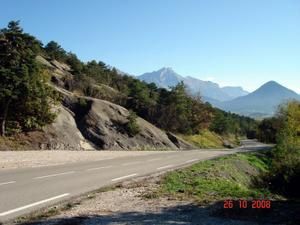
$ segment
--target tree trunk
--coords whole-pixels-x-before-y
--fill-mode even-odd
[[[5,136],[6,132],[6,122],[8,111],[8,110],[11,100],[8,100],[6,104],[5,105],[3,116],[1,123],[1,136]]]

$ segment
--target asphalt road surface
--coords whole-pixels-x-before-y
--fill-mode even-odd
[[[0,171],[0,221],[3,222],[34,211],[41,208],[67,199],[99,188],[105,186],[140,176],[144,176],[158,172],[169,170],[184,166],[195,162],[241,151],[265,149],[267,146],[254,141],[247,140],[243,142],[243,146],[232,150],[200,150],[163,152],[151,155],[128,157],[118,157],[111,159],[89,162],[84,162],[37,168],[33,168],[15,169]]]

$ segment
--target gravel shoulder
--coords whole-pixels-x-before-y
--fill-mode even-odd
[[[159,188],[161,176],[157,174],[147,178],[137,178],[132,181],[126,181],[113,188],[102,191],[95,192],[78,199],[74,199],[70,202],[62,206],[55,206],[31,216],[29,223],[23,222],[16,224],[29,225],[100,225],[123,225],[127,224],[136,225],[169,224],[218,224],[223,225],[240,224],[245,225],[256,224],[254,222],[226,219],[219,217],[212,216],[212,208],[209,206],[201,206],[192,201],[172,198],[168,196],[151,196],[151,193]],[[42,217],[45,215],[51,215],[48,217]],[[26,217],[24,221],[29,220]]]
[[[133,156],[137,156],[153,154],[159,154],[162,152],[156,151],[67,151],[63,150],[63,151],[56,150],[54,151],[0,151],[0,169],[7,169],[24,168],[35,167],[50,166],[71,163],[89,161],[94,161],[110,159],[120,157]]]

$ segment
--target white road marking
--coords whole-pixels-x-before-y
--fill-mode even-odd
[[[174,165],[168,165],[161,167],[157,168],[157,170],[159,170],[169,168],[173,166]]]
[[[131,162],[122,164],[122,166],[135,165],[136,164],[143,163],[140,161],[134,161],[136,162]]]
[[[111,181],[116,181],[120,180],[131,177],[138,175],[135,173],[136,174],[132,174],[120,177],[112,179]]]
[[[198,159],[194,159],[186,161],[186,163],[189,163],[194,162],[200,160]]]
[[[161,160],[161,158],[156,158],[148,160],[148,162]]]
[[[0,186],[9,184],[16,183],[16,181],[8,181],[10,182],[6,182],[0,183]]]
[[[75,171],[71,171],[62,173],[48,175],[32,178],[35,179],[40,179],[52,177],[64,175],[75,173]]]
[[[65,197],[69,195],[69,193],[65,193],[65,194],[60,195],[50,198],[40,201],[30,204],[17,208],[4,212],[0,213],[0,217],[1,217],[11,214],[15,213],[19,211],[27,209],[41,204],[51,201],[61,198]]]
[[[88,169],[85,171],[90,171],[104,169],[113,167],[111,166],[104,166],[102,167],[97,167]]]

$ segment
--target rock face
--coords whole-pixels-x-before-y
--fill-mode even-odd
[[[40,149],[49,149],[56,150],[54,149],[75,150],[79,150],[94,149],[91,143],[88,142],[82,135],[78,128],[74,118],[74,114],[66,108],[61,106],[55,108],[56,113],[57,111],[57,116],[54,122],[49,126],[44,129],[46,136],[48,142],[40,143]]]
[[[79,120],[79,126],[86,138],[102,149],[109,149],[113,150],[124,149],[149,149],[147,150],[156,149],[163,149],[167,148],[176,149],[185,149],[193,147],[183,142],[173,143],[166,133],[156,127],[148,122],[141,118],[137,118],[137,123],[141,132],[134,136],[129,135],[125,128],[125,127],[128,122],[128,118],[129,114],[128,110],[118,105],[103,100],[93,99],[89,99],[90,108],[86,114]]]
[[[183,149],[191,149],[195,147],[180,139],[173,134],[168,134],[138,116],[136,120],[139,131],[136,135],[132,135],[126,128],[129,121],[129,111],[121,106],[105,100],[77,95],[64,89],[63,78],[74,76],[70,73],[70,69],[67,65],[58,62],[54,60],[50,62],[40,56],[37,60],[47,66],[51,72],[52,76],[52,86],[59,92],[62,98],[62,105],[54,109],[59,113],[54,123],[44,129],[44,137],[39,145],[41,149],[62,149],[71,150],[94,149],[103,150],[101,149],[118,150],[147,150],[170,149],[176,150]],[[100,85],[96,87],[100,89],[112,96],[121,94],[107,86]]]
[[[103,100],[88,97],[78,96],[59,87],[54,88],[62,95],[63,99],[62,104],[65,106],[60,106],[54,110],[58,111],[58,115],[54,123],[44,129],[47,141],[40,144],[40,149],[54,149],[77,150],[91,149],[104,150],[161,150],[166,149],[181,150],[194,148],[195,147],[185,142],[173,134],[167,133],[161,130],[145,120],[137,116],[136,122],[139,128],[139,133],[135,135],[131,135],[126,128],[128,121],[129,111],[125,108],[119,105]]]

